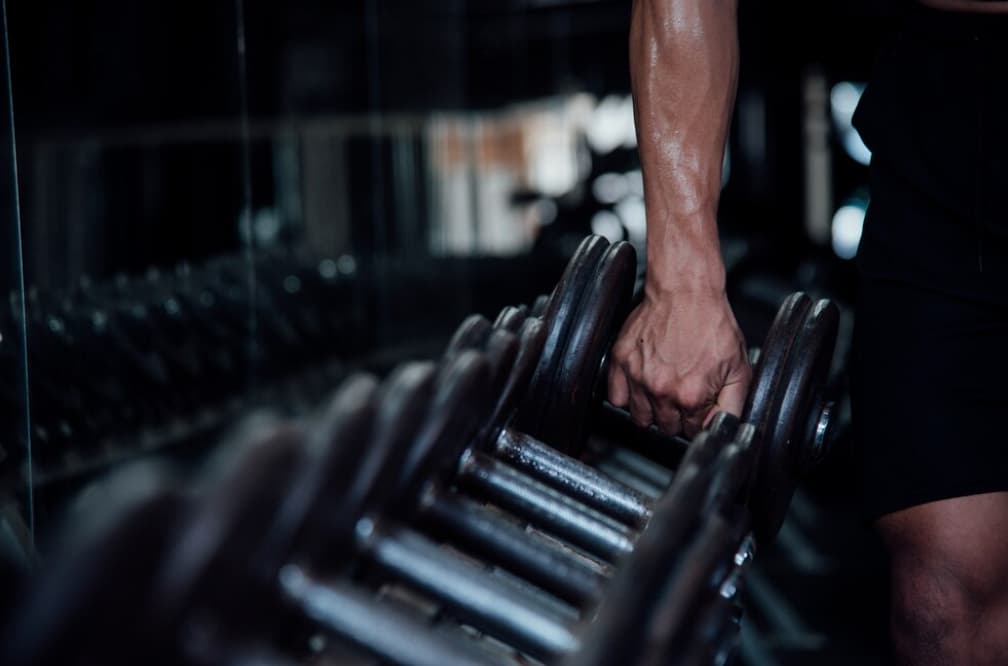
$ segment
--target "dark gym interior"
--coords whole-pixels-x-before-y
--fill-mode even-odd
[[[628,67],[629,0],[414,0],[166,2],[15,0],[4,3],[4,111],[0,289],[7,297],[0,313],[0,498],[0,642],[85,645],[128,638],[118,621],[168,607],[152,595],[110,594],[85,606],[87,584],[110,588],[148,564],[141,546],[115,570],[84,567],[88,582],[69,574],[83,547],[168,467],[171,490],[182,497],[213,497],[229,447],[260,419],[280,419],[305,430],[336,389],[361,372],[382,381],[411,361],[439,359],[461,323],[474,313],[493,321],[506,305],[531,304],[554,288],[582,240],[592,234],[644,250],[645,214]],[[710,662],[751,665],[888,663],[888,586],[883,550],[854,506],[847,368],[856,284],[854,259],[867,202],[869,153],[851,126],[851,115],[899,6],[880,2],[763,3],[739,2],[740,78],[725,162],[719,228],[731,303],[750,347],[759,347],[783,301],[794,291],[834,302],[840,314],[827,387],[835,402],[832,444],[819,465],[801,477],[777,537],[758,549],[741,587],[741,619],[733,649]],[[206,663],[363,663],[410,660],[317,634],[279,610],[225,650],[201,652]],[[556,662],[460,622],[469,641],[517,663]],[[367,567],[338,575],[379,596],[393,596]],[[427,611],[431,632],[456,630],[449,614]],[[58,662],[100,663],[91,646]],[[239,595],[240,589],[204,580],[210,595]],[[194,629],[176,640],[196,643],[207,638]],[[269,659],[246,650],[272,645]]]

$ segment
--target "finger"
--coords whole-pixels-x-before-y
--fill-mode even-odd
[[[682,415],[678,407],[671,400],[652,398],[650,402],[655,423],[661,431],[669,435],[679,435],[682,431]]]
[[[691,439],[704,429],[709,422],[713,417],[716,406],[711,406],[683,416],[683,432],[686,437]]]
[[[625,407],[628,405],[630,393],[629,386],[626,376],[621,367],[617,365],[610,366],[608,378],[608,392],[607,397],[609,402],[616,407]]]
[[[642,391],[635,391],[630,394],[629,401],[629,409],[631,416],[635,423],[642,427],[649,427],[653,422],[653,414],[650,402]]]
[[[707,409],[703,417],[703,429],[705,430],[709,428],[711,423],[716,415],[720,412],[725,411],[716,404]]]
[[[714,411],[725,411],[741,417],[747,395],[748,387],[748,382],[739,380],[741,381],[726,383],[719,393],[716,403],[714,407]]]

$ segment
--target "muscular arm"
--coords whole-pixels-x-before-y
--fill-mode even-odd
[[[717,409],[740,414],[750,378],[744,342],[725,296],[725,275],[719,247],[716,219],[724,148],[733,108],[738,68],[736,0],[634,0],[630,38],[630,67],[647,214],[647,278],[643,303],[630,316],[614,348],[614,363],[610,378],[610,399],[619,406],[628,406],[635,420],[642,424],[657,423],[663,430],[694,435]]]

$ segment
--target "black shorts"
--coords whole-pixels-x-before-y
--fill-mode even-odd
[[[860,489],[863,516],[872,520],[890,512],[931,501],[1008,489],[1008,307],[972,301],[890,280],[863,278],[855,318],[852,376],[853,415],[861,477]]]
[[[1008,489],[1008,354],[1008,19],[916,9],[883,53],[855,116],[855,125],[872,151],[871,198],[857,258],[861,288],[856,314],[851,376],[854,427],[858,438],[863,512],[870,519],[914,505],[947,498]]]

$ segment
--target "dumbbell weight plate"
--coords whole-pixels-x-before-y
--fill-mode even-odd
[[[370,442],[377,407],[378,383],[373,376],[362,373],[346,378],[329,401],[323,413],[311,425],[301,469],[294,475],[299,481],[285,496],[265,534],[261,560],[256,564],[264,577],[276,570],[294,552],[307,552],[317,543],[312,537],[333,528],[334,521],[342,524],[336,530],[350,530],[357,516],[337,514],[330,509],[343,501],[346,490],[352,485],[360,455],[359,449],[346,442]]]
[[[458,327],[447,345],[446,355],[452,354],[465,349],[477,349],[482,347],[493,326],[485,317],[479,314],[473,314],[466,318]]]
[[[84,534],[72,539],[71,548],[49,566],[45,576],[39,579],[25,602],[10,619],[0,639],[0,663],[10,666],[54,666],[73,663],[131,663],[131,657],[143,653],[146,647],[141,633],[139,609],[144,608],[149,592],[149,577],[165,549],[169,548],[174,536],[175,520],[184,506],[181,496],[164,490],[173,484],[164,471],[145,463],[143,471],[134,467],[119,473],[110,483],[119,488],[108,488],[98,497],[93,515],[84,515],[85,526],[76,523],[70,527]],[[150,475],[138,484],[138,474]]]
[[[485,444],[494,441],[499,431],[513,414],[522,400],[532,378],[542,353],[547,331],[541,319],[530,317],[523,322],[519,331],[519,350],[508,376],[508,380],[496,399],[491,416],[480,436],[480,442]]]
[[[594,627],[587,633],[582,650],[565,661],[569,666],[605,666],[616,663],[636,663],[648,634],[648,623],[669,579],[669,572],[680,560],[684,546],[689,543],[715,471],[713,464],[700,465],[689,463],[680,467],[668,491],[656,504],[653,519],[638,541],[634,554],[615,574],[605,604],[600,608]],[[731,435],[723,431],[703,431],[694,440],[706,449],[718,450],[728,445]]]
[[[543,351],[519,415],[519,427],[527,432],[535,433],[548,428],[553,416],[548,409],[554,389],[553,381],[567,345],[568,337],[576,324],[579,307],[586,288],[590,284],[604,253],[609,245],[608,241],[599,236],[588,236],[581,243],[574,254],[550,297],[543,319],[547,330]]]
[[[803,462],[809,457],[807,449],[813,444],[814,432],[822,405],[822,391],[827,382],[837,334],[839,311],[831,301],[820,300],[806,312],[786,360],[782,379],[775,392],[770,421],[761,452],[752,503],[755,531],[758,539],[771,540],[782,524],[792,497]]]
[[[736,514],[730,517],[712,515],[698,526],[697,533],[688,546],[682,549],[680,561],[671,584],[666,585],[650,619],[651,630],[648,635],[650,646],[666,657],[660,662],[686,654],[702,627],[699,623],[704,620],[703,611],[712,600],[720,598],[719,587],[730,569],[734,555],[748,528],[748,520]]]
[[[799,434],[802,446],[795,459],[797,467],[804,472],[818,463],[826,452],[819,446],[829,446],[828,435],[830,429],[829,414],[824,415],[822,410],[832,408],[826,395],[839,326],[840,311],[835,304],[826,299],[820,299],[810,313],[800,347],[796,344],[794,367],[801,369],[795,376],[810,377],[809,385],[793,389],[796,395],[804,395],[807,402],[797,411],[799,428],[804,418],[805,432]],[[815,329],[815,333],[808,329]]]
[[[242,569],[255,565],[263,534],[263,525],[271,524],[273,514],[282,501],[300,461],[304,433],[293,425],[280,423],[242,429],[234,436],[240,439],[230,446],[223,463],[231,460],[222,479],[196,502],[173,548],[169,549],[154,580],[152,610],[153,633],[173,639],[182,621],[193,607],[208,601],[215,606],[219,604],[240,614],[249,610],[241,604],[252,590],[253,574],[251,569]],[[171,643],[157,649],[171,650]]]
[[[366,513],[384,509],[392,499],[403,466],[409,458],[416,437],[426,418],[436,379],[436,369],[433,363],[413,362],[400,367],[382,384],[377,397],[378,406],[372,439],[354,467],[354,475],[349,486],[345,488],[340,503],[330,507],[319,507],[324,512],[335,511],[341,518],[339,530],[330,529],[323,540],[333,552],[323,553],[320,561],[333,562],[346,552],[346,539],[352,538],[352,530],[358,519]],[[333,446],[348,447],[348,442],[334,442]]]
[[[704,511],[718,511],[727,515],[734,507],[744,504],[746,484],[752,473],[752,462],[754,454],[755,427],[747,423],[741,423],[731,444],[719,453],[722,460],[717,463],[721,471],[713,481]]]
[[[494,328],[488,335],[482,348],[490,365],[492,373],[490,388],[492,395],[501,395],[508,381],[519,352],[519,342],[516,334],[508,330]]]
[[[517,333],[524,322],[528,317],[528,307],[523,304],[518,306],[507,306],[503,308],[496,319],[493,324],[494,328],[501,328],[512,332]]]
[[[764,441],[770,433],[775,417],[773,413],[774,401],[786,371],[786,361],[795,337],[802,325],[806,314],[811,306],[811,300],[805,293],[797,292],[788,297],[778,310],[762,346],[753,375],[753,380],[743,413],[746,421],[756,426],[759,438]]]
[[[632,297],[636,268],[636,253],[629,243],[621,242],[610,246],[600,261],[592,281],[586,289],[562,354],[557,361],[557,372],[553,380],[551,418],[541,431],[528,433],[570,454],[580,449],[584,442],[597,382],[606,380],[599,376],[603,360],[628,313]]]
[[[536,298],[529,312],[529,316],[532,317],[542,318],[548,308],[549,302],[549,295],[543,294]]]
[[[709,435],[701,440],[695,439],[689,446],[679,466],[694,464],[700,466],[708,466],[723,449],[726,441],[729,441],[740,426],[740,420],[735,416],[727,412],[719,412],[714,417],[706,430]]]
[[[462,452],[469,444],[473,434],[486,419],[490,399],[489,386],[490,368],[484,356],[472,350],[461,353],[442,368],[426,418],[407,455],[392,486],[392,497],[412,505],[420,494],[422,486],[430,480],[450,478]]]
[[[501,312],[492,328],[483,333],[485,320],[479,315],[470,316],[460,328],[449,347],[455,354],[467,348],[484,352],[491,372],[490,385],[490,395],[496,396],[493,409],[482,430],[484,434],[496,431],[500,426],[499,419],[509,417],[516,401],[524,391],[539,359],[545,335],[545,329],[540,319],[526,317],[524,305],[518,308],[507,306]],[[501,323],[515,327],[515,331],[502,327]],[[479,332],[462,334],[464,330]],[[483,435],[475,439],[482,442]]]
[[[284,534],[299,533],[299,526],[290,524],[298,518],[323,529],[313,534],[315,554],[323,552],[328,565],[340,564],[354,551],[345,547],[352,537],[356,520],[367,507],[384,499],[383,492],[393,472],[391,461],[403,458],[425,412],[433,378],[433,364],[413,363],[400,368],[380,387],[372,440],[334,442],[332,446],[357,454],[344,461],[352,474],[341,473],[349,482],[331,506],[318,506],[327,493],[327,486],[311,483],[304,487],[323,495],[304,498],[295,504],[315,508],[321,515],[310,516],[299,510],[284,516],[280,512],[291,507],[288,496],[300,486],[299,474],[326,466],[331,471],[336,458],[330,457],[320,466],[318,457],[303,463],[303,456],[320,452],[304,450],[302,432],[288,425],[274,425],[257,433],[239,433],[250,441],[234,451],[230,472],[200,505],[167,561],[156,584],[158,625],[172,630],[191,607],[207,604],[226,613],[232,626],[252,627],[254,617],[241,617],[256,610],[237,589],[262,601],[276,572],[263,565],[282,562],[275,531],[264,528],[284,522]],[[371,411],[371,390],[368,379],[348,388],[357,395],[343,396],[347,404],[341,405],[346,423],[333,434],[347,435],[368,430],[360,423]],[[366,443],[363,457],[353,445]],[[327,536],[329,548],[323,551],[320,545]]]

